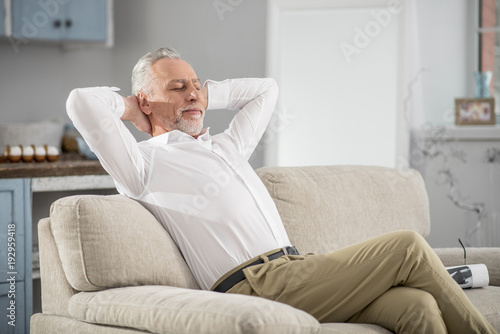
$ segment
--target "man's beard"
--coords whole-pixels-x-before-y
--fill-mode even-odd
[[[180,121],[176,121],[176,125],[178,130],[186,133],[193,136],[199,135],[201,131],[203,128],[203,115],[201,115],[200,118],[193,120],[187,120],[181,117]]]
[[[199,105],[193,105],[178,109],[177,112],[178,115],[174,121],[173,128],[193,136],[196,136],[200,134],[203,128],[203,122],[204,114],[205,110]],[[201,112],[199,117],[195,119],[187,119],[183,117],[183,111],[188,110],[195,108],[200,109]]]

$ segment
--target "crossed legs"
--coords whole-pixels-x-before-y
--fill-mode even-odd
[[[412,288],[401,286],[389,289],[365,308],[349,319],[348,322],[359,323],[367,323],[376,324],[389,330],[398,333],[421,333],[425,334],[442,333],[447,333],[446,325],[443,320],[441,312],[437,303],[433,296],[427,292],[419,289]]]
[[[386,234],[382,236],[326,254],[303,256],[288,256],[245,269],[246,279],[235,286],[227,292],[255,295],[285,303],[310,313],[321,322],[355,322],[374,323],[398,333],[489,333],[495,333],[494,329],[474,307],[462,290],[450,276],[435,253],[420,235],[411,231],[400,231]]]

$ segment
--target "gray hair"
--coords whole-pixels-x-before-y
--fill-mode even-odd
[[[132,85],[132,94],[137,96],[137,94],[141,91],[148,95],[152,95],[152,86],[154,78],[151,72],[151,68],[154,62],[160,59],[166,58],[173,59],[181,59],[180,54],[174,49],[165,47],[157,50],[151,51],[139,59],[134,68],[132,72],[132,77],[131,81]]]

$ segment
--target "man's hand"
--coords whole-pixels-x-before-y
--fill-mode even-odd
[[[208,89],[207,85],[206,85],[201,88],[201,94],[203,95],[204,99],[204,103],[203,107],[206,111],[208,104]]]
[[[138,101],[136,96],[132,95],[126,98],[122,96],[125,103],[125,111],[120,120],[129,121],[134,124],[137,129],[150,135],[152,135],[152,127],[149,119],[147,115],[143,113],[139,107]]]

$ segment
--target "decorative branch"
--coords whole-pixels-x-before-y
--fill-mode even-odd
[[[464,241],[467,246],[470,246],[470,242],[471,236],[481,228],[482,224],[482,220],[486,214],[486,208],[484,203],[476,203],[468,204],[463,201],[459,188],[459,181],[453,172],[449,165],[449,161],[450,157],[461,161],[464,163],[468,162],[466,152],[452,147],[449,154],[440,149],[446,131],[444,127],[429,126],[428,130],[431,136],[425,140],[420,150],[424,157],[428,159],[434,159],[438,157],[443,157],[443,166],[438,172],[436,184],[449,187],[447,196],[456,207],[460,209],[472,212],[476,215],[476,222],[473,227],[469,228],[466,232]],[[494,149],[489,149],[487,155],[488,161],[500,161],[500,150]]]
[[[486,159],[485,159],[487,163],[500,163],[500,149],[499,149],[495,147],[491,147],[486,150]]]
[[[455,206],[461,209],[472,212],[476,214],[476,222],[474,226],[470,228],[466,231],[465,239],[465,243],[468,247],[471,245],[470,242],[471,236],[475,233],[481,228],[482,224],[482,220],[486,212],[484,203],[478,203],[466,204],[462,201],[461,196],[458,185],[458,181],[451,171],[452,170],[446,169],[448,170],[441,170],[437,173],[445,177],[445,182],[442,184],[446,184],[449,186],[449,190],[447,196],[452,202]]]

